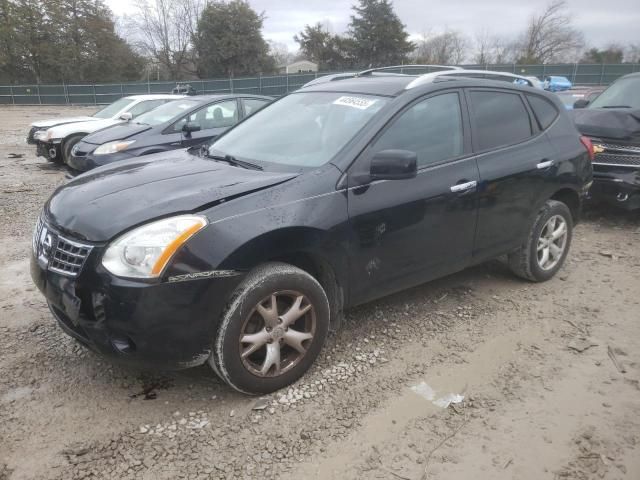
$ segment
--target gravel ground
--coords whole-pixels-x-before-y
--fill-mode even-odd
[[[261,398],[249,398],[231,391],[206,367],[177,372],[142,371],[107,361],[76,345],[54,324],[42,297],[29,280],[28,263],[31,231],[43,202],[64,179],[64,172],[34,156],[34,148],[23,143],[30,121],[57,115],[85,114],[91,109],[62,107],[3,107],[0,111],[0,421],[0,479],[132,479],[219,478],[452,479],[640,479],[640,215],[592,207],[577,228],[569,261],[556,278],[542,285],[518,280],[497,260],[346,312],[345,326],[331,338],[314,368],[292,388]],[[8,158],[10,152],[25,155],[17,160]]]

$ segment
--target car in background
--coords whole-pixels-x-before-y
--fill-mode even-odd
[[[539,80],[539,78],[535,76],[526,76],[524,77],[530,80],[535,88],[544,89],[543,84],[543,82]]]
[[[568,90],[557,92],[556,93],[561,100],[567,110],[572,110],[577,102],[580,102],[578,108],[582,108],[587,105],[603,92],[608,87],[604,86],[596,86],[592,87],[574,87]]]
[[[594,146],[595,156],[593,163],[594,173],[594,183],[591,189],[591,196],[595,199],[629,210],[640,209],[640,73],[633,73],[619,78],[584,108],[580,108],[580,102],[576,102],[576,108],[571,112],[578,130],[590,138]]]
[[[167,102],[180,98],[169,94],[160,94],[156,95],[137,95],[124,97],[101,109],[92,116],[51,119],[32,123],[27,142],[37,144],[37,155],[45,158],[50,161],[60,163],[65,162],[69,159],[71,150],[78,141],[88,134],[110,126],[126,122]]]
[[[195,96],[197,93],[194,87],[189,84],[177,84],[172,90],[172,94],[177,95]]]
[[[534,82],[527,77],[507,72],[484,70],[460,69],[428,73],[429,78],[438,78],[459,77],[483,79],[501,81],[511,83],[517,85],[521,85],[535,88]],[[424,81],[427,77],[424,75],[417,81]]]
[[[62,330],[90,348],[123,361],[145,363],[156,368],[187,368],[206,363],[236,391],[263,395],[287,386],[305,374],[320,353],[330,328],[338,328],[343,310],[504,255],[515,274],[533,283],[549,280],[560,270],[569,252],[574,224],[579,221],[581,203],[591,181],[590,144],[580,135],[557,98],[548,92],[502,81],[428,74],[420,77],[393,75],[359,77],[305,87],[276,101],[226,132],[201,156],[181,150],[114,163],[79,176],[57,189],[46,203],[34,233],[31,275]]]
[[[165,104],[127,123],[106,128],[85,137],[74,146],[67,164],[73,172],[85,172],[93,168],[121,160],[182,148],[199,146],[220,135],[240,121],[264,107],[274,99],[270,97],[244,94],[223,94],[216,95],[185,97]]]
[[[572,88],[572,83],[566,77],[562,76],[545,76],[543,83],[543,88],[548,91],[555,92],[563,91]]]

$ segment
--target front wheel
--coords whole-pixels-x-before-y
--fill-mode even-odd
[[[85,133],[71,136],[64,141],[61,147],[62,155],[62,162],[68,165],[71,157],[73,148],[85,135]]]
[[[329,303],[322,286],[307,272],[288,264],[272,262],[258,267],[249,274],[232,295],[230,303],[222,317],[209,362],[216,372],[233,388],[246,394],[266,394],[282,388],[294,382],[308,370],[319,354],[326,338],[329,325]]]
[[[525,279],[536,282],[546,281],[553,277],[562,266],[568,253],[572,238],[573,222],[570,210],[564,203],[554,200],[548,200],[539,212],[523,245],[517,250],[508,255],[510,269],[517,275]]]

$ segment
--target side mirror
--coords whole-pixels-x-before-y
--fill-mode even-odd
[[[414,178],[417,174],[417,153],[405,150],[384,150],[375,154],[371,161],[370,170],[370,175],[372,180],[394,180]]]
[[[128,121],[132,120],[133,116],[131,112],[125,112],[120,115],[120,119],[128,122]]]
[[[196,132],[201,130],[201,126],[197,123],[193,122],[188,122],[182,127],[182,131],[186,134],[184,135],[189,136],[192,132]]]
[[[577,100],[573,105],[574,110],[575,109],[579,109],[587,107],[590,102],[589,100],[583,99],[579,99],[581,100]]]

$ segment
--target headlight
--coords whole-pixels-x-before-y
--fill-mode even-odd
[[[35,132],[33,136],[35,140],[42,141],[46,140],[47,136],[47,130],[43,129],[44,130],[39,130]]]
[[[130,141],[115,141],[106,143],[98,147],[93,153],[96,155],[103,155],[116,153],[127,149],[129,145],[135,143],[135,139]]]
[[[182,215],[149,223],[127,233],[118,238],[109,245],[102,259],[102,264],[108,271],[117,276],[136,278],[155,278],[159,276],[177,250],[191,237],[207,225],[207,218],[197,215]]]

